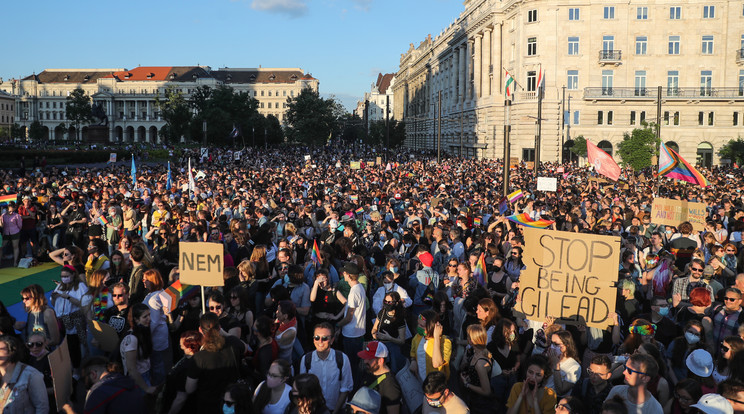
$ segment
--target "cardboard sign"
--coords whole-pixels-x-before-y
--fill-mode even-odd
[[[94,337],[98,343],[98,348],[106,352],[111,353],[117,350],[119,346],[119,338],[115,329],[111,326],[105,323],[94,320],[88,320],[88,327]]]
[[[111,163],[116,163],[117,161],[117,153],[110,153],[110,157],[108,162]]]
[[[207,158],[208,158],[209,154],[209,149],[207,148],[200,148],[200,156],[202,159]]]
[[[587,326],[605,329],[612,321],[608,314],[615,311],[617,289],[615,285],[618,279],[617,269],[620,258],[620,237],[573,233],[524,227],[525,240],[524,261],[526,267],[520,278],[520,300],[515,308],[527,318],[536,321],[544,321],[547,316],[555,316],[556,323],[577,324],[585,323]]]
[[[53,386],[57,407],[57,411],[63,411],[63,406],[70,402],[70,398],[72,391],[72,366],[67,342],[65,338],[60,345],[52,352],[48,355],[48,359],[51,371],[53,382]]]
[[[232,155],[234,155],[234,159],[235,161],[239,161],[241,157],[242,153],[242,151],[237,151]]]
[[[655,198],[652,204],[651,219],[652,223],[672,226],[677,227],[683,222],[687,221],[691,223],[695,231],[703,231],[705,228],[707,212],[705,203],[690,202],[686,201],[661,198]]]
[[[304,155],[304,160],[306,161],[310,161],[311,159],[311,155],[307,154],[308,155]]]
[[[224,250],[222,244],[217,243],[199,242],[179,242],[179,259],[180,281],[185,284],[207,286],[224,286],[224,281],[223,276]]]
[[[405,367],[398,372],[395,376],[400,386],[402,396],[411,412],[413,412],[421,406],[423,402],[422,384],[414,374],[409,369],[410,361],[407,361]]]
[[[355,170],[359,170],[361,167],[361,163],[358,161],[351,161],[350,164],[350,169]]]
[[[559,173],[563,173],[565,170],[563,166],[559,167],[558,167],[556,171]]]
[[[537,191],[546,191],[555,192],[557,189],[557,178],[553,177],[537,177]]]
[[[623,181],[619,181],[616,183],[607,179],[594,177],[590,177],[589,180],[590,183],[597,183],[600,187],[607,188],[614,188],[617,184],[618,189],[625,190],[629,189],[629,185]]]
[[[382,163],[382,157],[378,157],[380,156],[376,157],[375,161],[376,165],[381,165]]]

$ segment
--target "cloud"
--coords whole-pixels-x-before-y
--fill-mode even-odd
[[[365,12],[368,12],[370,8],[372,1],[373,0],[352,0],[352,1],[356,6],[359,9]]]
[[[251,6],[254,10],[265,11],[287,15],[291,17],[298,17],[307,13],[307,7],[306,0],[253,0]]]

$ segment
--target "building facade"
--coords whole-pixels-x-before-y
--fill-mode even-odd
[[[510,156],[532,162],[538,147],[541,161],[569,160],[572,138],[581,135],[615,156],[623,135],[646,123],[659,121],[661,138],[685,158],[706,165],[719,164],[718,150],[727,142],[744,134],[744,8],[741,2],[716,0],[651,3],[602,1],[578,2],[499,0],[465,0],[465,9],[456,20],[433,39],[430,35],[416,47],[413,43],[401,57],[394,90],[396,118],[406,121],[408,146],[435,149],[440,125],[442,150],[470,157],[503,158],[506,126],[510,124]],[[542,73],[544,88],[539,126],[537,83]],[[505,96],[505,74],[508,70],[515,80],[510,98]],[[536,146],[539,127],[540,145]]]
[[[0,90],[0,127],[6,134],[0,134],[0,141],[8,139],[10,135],[10,129],[15,121],[15,99],[8,93]],[[0,84],[3,82],[0,78]]]
[[[35,121],[40,121],[50,141],[79,139],[86,142],[89,125],[80,125],[80,132],[65,116],[66,97],[76,88],[82,88],[95,104],[100,104],[108,119],[109,142],[161,142],[158,132],[165,124],[155,104],[156,97],[163,96],[167,88],[177,88],[188,101],[196,89],[202,86],[213,88],[223,85],[231,87],[238,92],[247,92],[259,102],[259,114],[274,115],[283,123],[287,97],[297,96],[304,87],[318,91],[319,81],[299,68],[248,68],[238,69],[226,68],[215,70],[201,66],[161,67],[148,66],[131,69],[48,69],[25,78],[0,84],[0,91],[9,94],[14,102],[13,116],[22,129],[25,137],[29,125]]]
[[[369,123],[376,121],[394,118],[393,110],[394,104],[393,86],[395,83],[395,74],[391,73],[382,75],[384,74],[379,73],[376,82],[371,85],[370,92],[365,92],[363,99],[356,104],[355,114],[365,121],[367,130],[369,130]]]

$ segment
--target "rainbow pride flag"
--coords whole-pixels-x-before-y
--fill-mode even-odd
[[[18,196],[17,192],[16,194],[12,194],[4,195],[0,196],[0,204],[6,204],[12,201],[17,201]]]
[[[364,208],[362,207],[360,207],[355,210],[356,215],[357,214],[363,214],[364,212]]]
[[[319,250],[317,242],[317,240],[314,240],[313,247],[311,251],[311,261],[317,265],[321,265],[322,263],[322,257]]]
[[[513,192],[507,195],[507,198],[510,203],[514,203],[515,202],[524,196],[524,195],[521,189]]]
[[[481,218],[475,217],[477,218],[474,218],[473,222],[475,226],[480,226],[481,224]]]
[[[659,169],[659,174],[665,176],[699,185],[704,188],[711,183],[699,172],[672,149],[667,147],[662,141],[660,144]]]
[[[358,195],[350,195],[350,200],[353,201],[358,201]]]
[[[544,229],[554,223],[554,221],[542,219],[538,220],[532,220],[527,213],[522,213],[520,214],[515,214],[507,217],[510,221],[529,227],[541,229]]]
[[[483,252],[477,261],[476,266],[473,272],[473,277],[480,285],[485,287],[487,278],[485,258],[485,252]]]
[[[198,286],[194,285],[182,284],[179,279],[171,285],[164,289],[159,295],[162,301],[164,307],[166,307],[171,311],[178,307],[179,301],[195,295],[199,292]]]
[[[100,223],[104,226],[108,225],[109,223],[109,221],[104,217],[106,216],[100,216],[99,219]]]

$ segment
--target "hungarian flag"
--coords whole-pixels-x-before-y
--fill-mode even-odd
[[[514,78],[510,75],[508,71],[506,71],[505,80],[505,94],[508,98],[509,97],[511,96],[510,89],[511,84],[515,82]]]
[[[620,168],[611,156],[599,148],[590,141],[586,139],[587,149],[587,153],[589,161],[594,167],[597,172],[609,178],[614,181],[618,181],[620,174]]]
[[[538,77],[536,90],[539,91],[542,87],[544,82],[544,78],[543,73],[541,66],[540,67]]]

